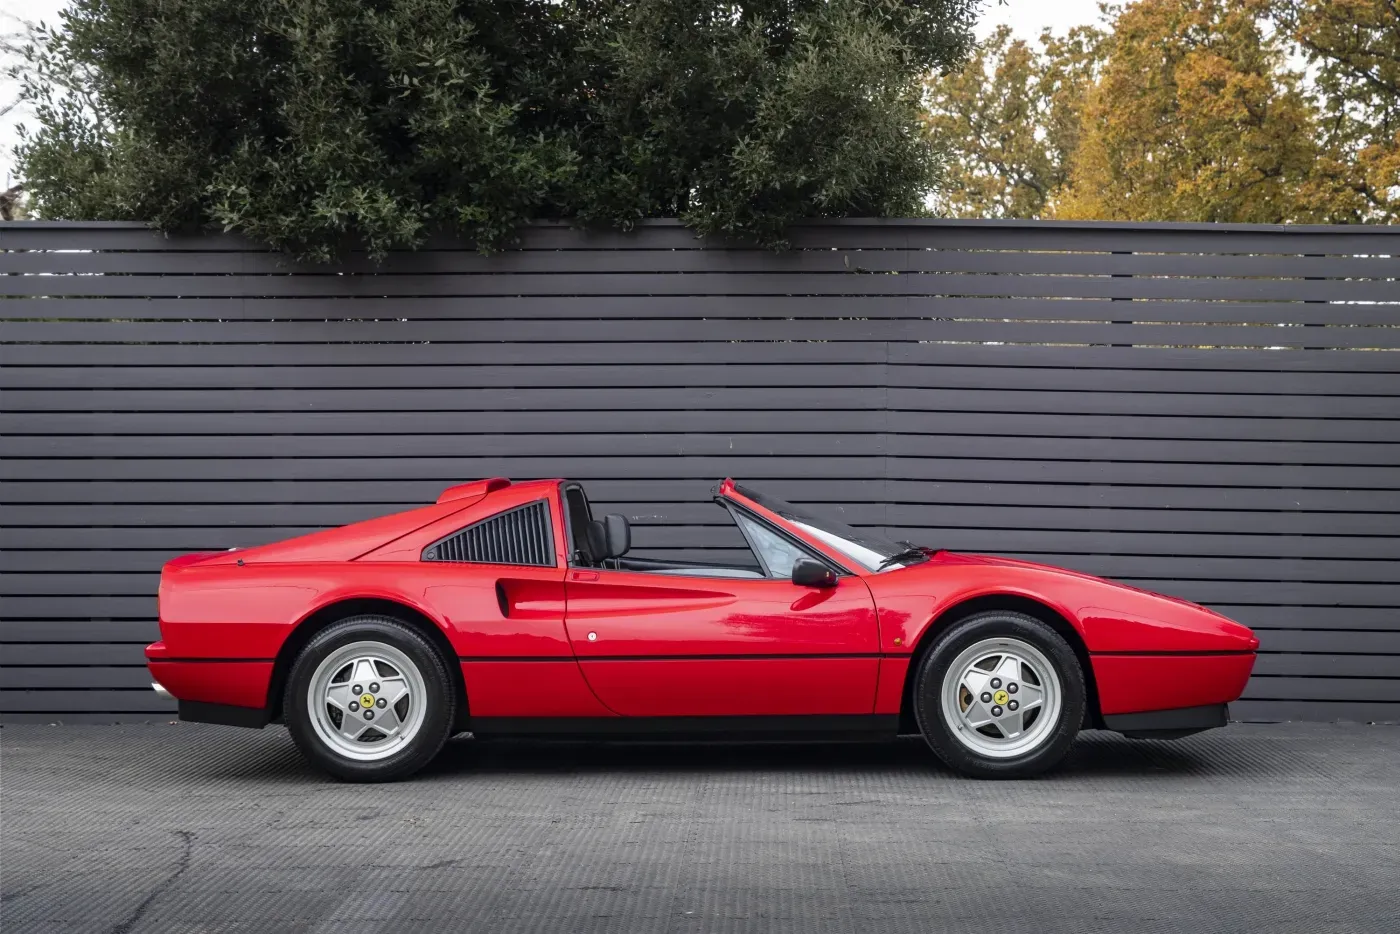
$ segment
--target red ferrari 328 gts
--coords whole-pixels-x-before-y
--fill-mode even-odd
[[[452,734],[469,731],[477,736],[888,736],[917,732],[950,767],[974,776],[1015,777],[1037,774],[1061,761],[1081,728],[1107,728],[1134,737],[1174,738],[1221,725],[1250,675],[1258,642],[1250,630],[1204,607],[1066,570],[1005,558],[960,554],[889,541],[724,480],[714,492],[753,550],[747,563],[717,564],[629,556],[630,526],[620,514],[594,519],[582,486],[568,481],[493,478],[451,487],[431,506],[247,550],[186,555],[164,565],[159,592],[161,640],[146,649],[156,691],[178,698],[180,719],[254,727],[281,720],[307,758],[338,778],[367,781],[406,777],[429,762]]]

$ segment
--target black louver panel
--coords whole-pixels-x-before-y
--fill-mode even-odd
[[[426,561],[489,563],[551,567],[555,565],[554,545],[547,501],[538,501],[511,510],[477,523],[426,548],[422,557]]]

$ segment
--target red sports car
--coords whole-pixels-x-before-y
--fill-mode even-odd
[[[1105,728],[1136,737],[1172,738],[1222,725],[1251,673],[1258,641],[1249,629],[1201,606],[1078,573],[1017,560],[956,553],[887,540],[725,480],[714,493],[752,550],[747,560],[721,564],[630,556],[630,524],[621,514],[594,519],[583,487],[574,481],[493,478],[451,487],[431,506],[251,549],[181,556],[164,565],[159,592],[161,640],[146,649],[156,691],[178,698],[180,719],[253,727],[281,720],[305,755],[333,776],[360,781],[405,777],[430,762],[451,735],[793,737],[800,734],[875,737],[919,732],[945,764],[969,775],[992,777],[1032,776],[1061,761],[1081,728]]]

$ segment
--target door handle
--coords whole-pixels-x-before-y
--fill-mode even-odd
[[[576,570],[571,573],[570,579],[576,581],[597,581],[600,575],[595,571],[584,571]]]

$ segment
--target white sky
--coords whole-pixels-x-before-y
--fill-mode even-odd
[[[35,23],[42,22],[53,24],[58,21],[58,12],[67,5],[67,0],[0,0],[0,30],[7,34],[17,31],[20,27],[19,20]],[[16,126],[29,116],[23,107],[17,107],[0,118],[0,181],[5,189],[12,185],[13,165],[11,149],[18,141]],[[7,105],[17,93],[17,84],[0,74],[0,101]],[[8,67],[12,62],[0,62],[0,68]]]
[[[997,25],[1007,22],[1020,37],[1033,40],[1045,26],[1049,26],[1057,32],[1063,32],[1073,26],[1093,22],[1098,19],[1098,0],[986,0],[983,15],[977,26],[978,38],[985,37]],[[0,0],[0,30],[11,32],[16,27],[13,17],[32,22],[56,23],[59,11],[67,5],[67,0]],[[29,116],[21,106],[0,118],[0,180],[7,189],[12,183],[13,167],[12,148],[18,141],[16,126]],[[15,84],[0,76],[0,100],[8,102],[13,96]]]
[[[1075,26],[1097,22],[1099,18],[1099,0],[999,0],[984,0],[984,8],[976,27],[978,38],[985,38],[998,24],[1008,24],[1019,37],[1029,40],[1037,38],[1044,27],[1050,27],[1057,33],[1063,33]]]

